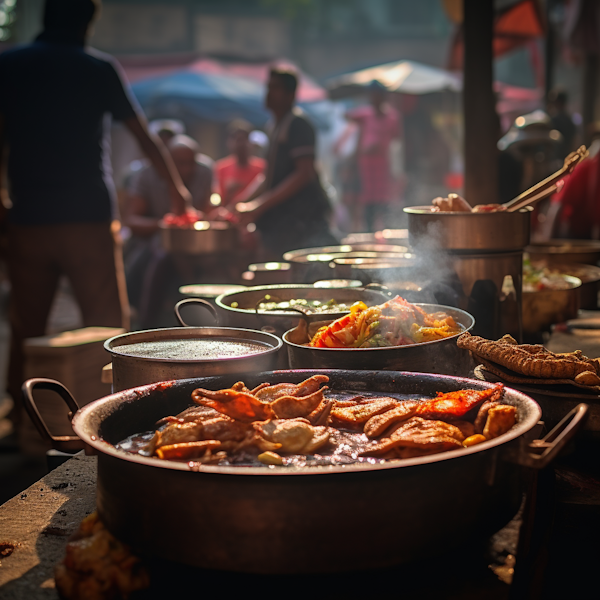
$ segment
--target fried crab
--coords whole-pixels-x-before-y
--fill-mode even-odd
[[[358,396],[342,399],[324,397],[329,379],[326,375],[316,375],[298,384],[283,383],[274,385],[264,383],[251,390],[241,381],[229,388],[216,391],[198,388],[191,394],[195,405],[176,416],[167,417],[156,424],[161,426],[146,445],[145,452],[163,459],[216,462],[241,456],[251,457],[265,464],[285,464],[285,456],[298,455],[310,456],[318,452],[334,454],[347,446],[350,439],[356,444],[351,454],[355,460],[380,460],[421,456],[470,446],[502,435],[516,423],[516,407],[502,403],[504,390],[501,384],[485,390],[462,390],[437,394],[436,398],[403,400],[392,397]]]

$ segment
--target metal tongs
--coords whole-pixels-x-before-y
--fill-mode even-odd
[[[571,153],[566,157],[562,168],[544,180],[533,186],[512,200],[501,205],[507,212],[515,212],[528,206],[532,206],[561,189],[562,185],[561,179],[566,175],[571,173],[577,165],[588,156],[588,150],[582,145],[579,149]]]

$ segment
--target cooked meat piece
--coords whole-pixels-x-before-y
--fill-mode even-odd
[[[474,424],[475,433],[482,434],[484,429],[487,418],[488,412],[491,407],[500,404],[496,401],[492,400],[488,400],[483,403],[479,408],[478,413],[475,419]]]
[[[304,417],[308,415],[320,405],[323,400],[323,393],[328,387],[324,387],[310,395],[298,397],[286,395],[278,398],[271,402],[271,407],[275,415],[279,419],[287,419],[291,418]]]
[[[284,420],[274,420],[263,423],[255,423],[254,426],[259,435],[269,442],[281,445],[279,452],[300,453],[313,452],[324,445],[329,440],[329,433],[327,427],[313,427],[304,419],[288,419]]]
[[[546,350],[543,346],[517,345],[502,339],[497,341],[487,340],[478,336],[472,336],[468,332],[461,335],[457,341],[458,347],[470,350],[474,354],[512,370],[527,376],[549,379],[574,379],[579,373],[590,371],[600,374],[597,360],[588,359],[580,352],[564,354],[557,354]]]
[[[416,412],[419,402],[412,400],[406,400],[404,401],[399,401],[396,407],[381,414],[378,414],[372,417],[365,423],[364,432],[367,436],[372,438],[377,437],[383,433],[392,425],[408,419]]]
[[[475,429],[474,424],[468,421],[462,420],[452,421],[452,425],[460,429],[460,430],[463,435],[465,439],[475,434]]]
[[[208,451],[220,448],[222,442],[214,440],[206,440],[202,441],[175,444],[162,446],[156,450],[156,455],[161,459],[170,460],[198,458],[206,454]]]
[[[129,549],[110,534],[104,527],[95,512],[84,519],[75,538],[67,544],[65,558],[55,569],[55,582],[61,598],[68,600],[105,600],[109,598],[128,598],[133,592],[147,588],[150,582],[148,574],[138,557],[132,554]]]
[[[483,402],[487,400],[498,400],[503,396],[504,389],[502,384],[497,384],[495,387],[481,391],[475,390],[461,390],[453,392],[443,393],[438,393],[436,398],[421,403],[417,410],[417,414],[422,417],[432,419],[436,419],[459,418],[464,416],[467,412]]]
[[[208,440],[231,441],[241,441],[251,429],[250,425],[219,415],[218,417],[202,422],[175,423],[168,425],[163,431],[157,431],[147,448],[147,450],[153,453],[161,447]]]
[[[486,423],[482,434],[489,440],[499,436],[511,429],[516,422],[516,416],[517,412],[515,406],[505,405],[496,405],[489,409]]]
[[[322,426],[326,425],[329,418],[330,413],[334,405],[334,400],[324,398],[318,407],[306,417],[313,426]]]
[[[342,426],[346,426],[357,427],[368,421],[371,417],[387,411],[395,407],[400,402],[392,398],[373,398],[363,403],[348,407],[342,408],[334,407],[331,412],[332,418]]]
[[[274,414],[270,404],[262,402],[253,395],[228,389],[217,391],[205,390],[200,388],[192,391],[192,397],[193,401],[199,404],[213,408],[219,412],[239,421],[248,422],[266,420],[272,418]]]
[[[370,446],[360,454],[364,456],[379,456],[394,448],[414,448],[428,452],[441,452],[462,447],[463,435],[459,429],[453,425],[441,421],[429,420],[418,417],[412,417],[392,433],[390,437],[384,438]]]
[[[211,419],[220,416],[219,412],[211,408],[204,406],[192,406],[178,414],[176,417],[168,417],[162,420],[165,421],[170,419],[174,422],[184,423],[185,422],[199,422]],[[160,420],[157,425],[161,424]]]
[[[268,385],[253,393],[262,401],[272,401],[284,396],[304,397],[312,394],[319,390],[320,386],[329,381],[329,377],[324,375],[316,375],[298,384],[283,383],[275,385]]]

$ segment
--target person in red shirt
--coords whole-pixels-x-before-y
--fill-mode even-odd
[[[554,237],[572,239],[600,239],[600,153],[592,158],[584,161],[576,167],[571,175],[565,178],[565,182],[560,192],[553,196],[547,218],[550,222]]]
[[[250,187],[258,186],[264,178],[265,160],[252,155],[249,139],[251,128],[250,124],[240,120],[236,120],[229,125],[228,145],[232,154],[216,162],[214,170],[216,182],[216,191],[221,197],[221,207],[231,208]]]

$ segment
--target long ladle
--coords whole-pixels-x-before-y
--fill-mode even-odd
[[[508,212],[515,212],[527,206],[531,206],[554,193],[560,189],[559,181],[566,175],[571,173],[577,164],[588,156],[588,152],[585,146],[582,145],[578,150],[569,154],[565,159],[563,167],[556,172],[527,190],[508,202],[501,205]]]

